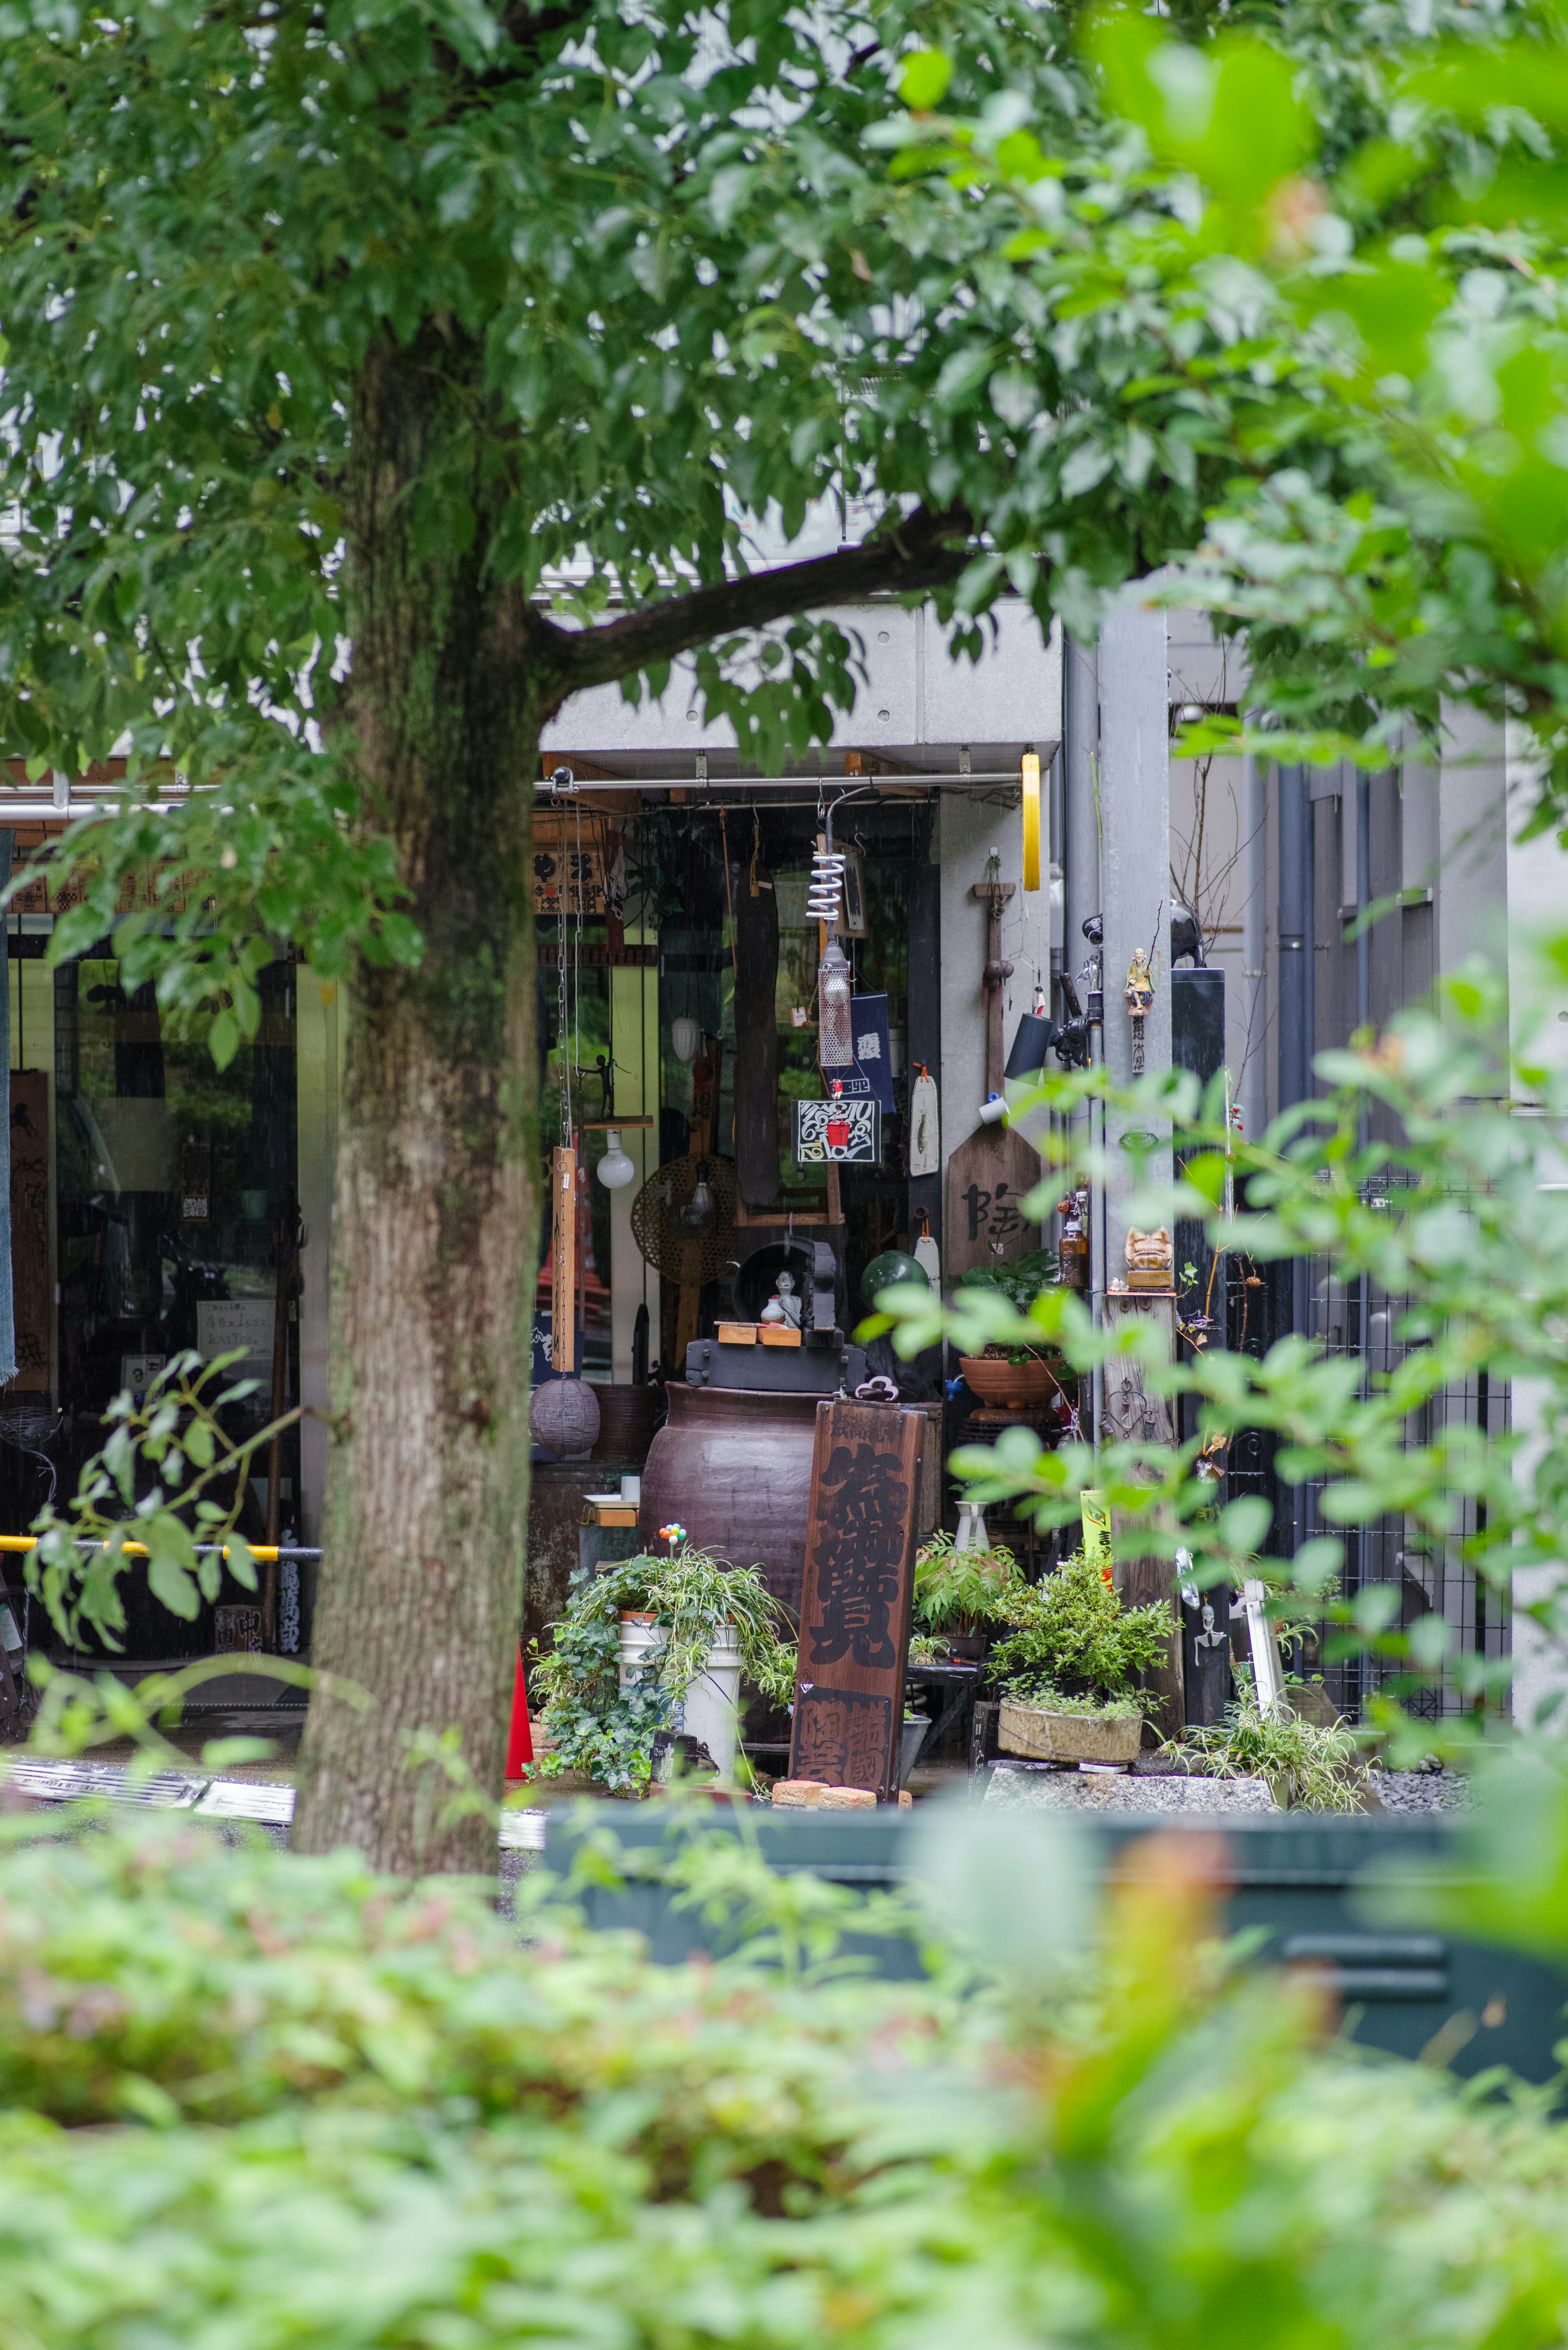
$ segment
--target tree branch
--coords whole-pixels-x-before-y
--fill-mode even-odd
[[[879,530],[856,547],[675,595],[607,623],[576,632],[556,631],[550,653],[561,675],[563,695],[617,680],[640,668],[687,652],[729,632],[756,629],[805,611],[879,591],[910,591],[944,585],[959,576],[970,557],[971,516],[960,507],[937,515],[923,508]]]

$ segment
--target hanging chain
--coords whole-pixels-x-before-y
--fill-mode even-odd
[[[557,1047],[560,1092],[558,1147],[569,1148],[571,1140],[571,1105],[568,1059],[569,1024],[565,886],[563,881],[557,890]],[[563,867],[566,859],[561,854],[559,861]]]

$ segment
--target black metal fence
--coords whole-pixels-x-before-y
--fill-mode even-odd
[[[1449,1534],[1439,1550],[1418,1549],[1403,1517],[1391,1516],[1360,1528],[1324,1525],[1320,1513],[1323,1478],[1291,1488],[1275,1472],[1273,1438],[1251,1430],[1232,1444],[1228,1468],[1229,1494],[1259,1492],[1274,1510],[1273,1554],[1289,1557],[1311,1535],[1332,1531],[1345,1544],[1344,1588],[1350,1596],[1371,1585],[1389,1586],[1399,1594],[1394,1627],[1404,1627],[1434,1612],[1453,1627],[1459,1648],[1496,1659],[1511,1653],[1510,1611],[1504,1596],[1476,1577],[1460,1557],[1465,1540],[1480,1531],[1473,1501],[1453,1494]],[[1399,1335],[1410,1300],[1384,1293],[1369,1281],[1344,1281],[1327,1259],[1313,1258],[1293,1263],[1255,1266],[1241,1259],[1227,1263],[1227,1343],[1259,1356],[1283,1332],[1299,1328],[1329,1355],[1358,1359],[1365,1394],[1397,1366],[1412,1343]],[[1466,1423],[1489,1439],[1504,1435],[1511,1423],[1508,1385],[1482,1372],[1431,1399],[1409,1421],[1410,1443],[1428,1444],[1447,1427]],[[1400,1668],[1365,1652],[1326,1664],[1307,1656],[1309,1669],[1322,1670],[1330,1697],[1347,1719],[1359,1720],[1366,1702]],[[1403,1700],[1408,1711],[1428,1719],[1457,1712],[1471,1702],[1447,1676]]]

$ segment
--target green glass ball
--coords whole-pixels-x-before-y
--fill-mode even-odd
[[[923,1288],[929,1288],[929,1281],[924,1270],[913,1256],[896,1249],[883,1252],[871,1261],[866,1269],[861,1284],[862,1295],[867,1303],[872,1303],[881,1291],[904,1283],[917,1283]]]

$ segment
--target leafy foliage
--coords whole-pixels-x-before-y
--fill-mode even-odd
[[[558,1901],[524,1884],[523,1942],[473,1887],[379,1879],[348,1853],[319,1861],[223,1846],[206,1830],[155,1821],[109,1834],[12,1823],[0,1860],[0,2060],[10,2112],[0,2137],[0,2282],[13,2324],[45,2350],[105,2350],[136,2337],[418,2350],[453,2333],[483,2350],[531,2330],[557,2343],[794,2350],[961,2337],[981,2310],[995,2340],[1102,2343],[1109,2311],[1130,2344],[1192,2343],[1245,2308],[1250,2336],[1272,2350],[1314,2336],[1360,2350],[1486,2337],[1547,2350],[1568,2297],[1565,2136],[1535,2097],[1477,2099],[1432,2065],[1364,2063],[1328,2043],[1320,1993],[1289,1976],[1231,1974],[1217,1945],[1210,1890],[1184,1875],[1181,1842],[1147,1846],[1106,1902],[1091,1964],[1067,1962],[1060,1932],[1012,1932],[1033,1887],[1059,1928],[1083,1859],[1065,1831],[1010,1818],[1002,1845],[967,1814],[927,1862],[933,1888],[962,1862],[970,1944],[992,1955],[967,1991],[807,1977],[760,1963],[761,1940],[714,1965],[650,1967],[626,1936],[585,1936]],[[763,1884],[740,1839],[693,1846],[683,1874],[692,1899],[802,1929],[820,1951],[857,1918],[852,1895],[802,1876]],[[1546,1835],[1535,1875],[1481,1870],[1493,1908],[1563,1948],[1561,1838]],[[614,1846],[594,1838],[584,1868],[615,1869]],[[952,1923],[937,1893],[929,1931]]]
[[[1007,1620],[1013,1597],[1024,1586],[1012,1553],[1005,1545],[994,1544],[987,1551],[956,1550],[952,1535],[939,1530],[916,1554],[912,1612],[917,1621],[929,1631],[971,1638],[990,1624]]]
[[[1021,1310],[1026,1309],[1040,1293],[1058,1278],[1058,1261],[1054,1250],[1041,1249],[1026,1252],[1012,1262],[975,1265],[960,1276],[956,1285],[961,1288],[988,1290],[1003,1296]]]
[[[0,730],[38,774],[128,752],[131,803],[175,773],[199,788],[164,815],[144,806],[73,834],[57,867],[89,881],[58,951],[110,930],[134,979],[155,975],[161,1002],[254,1032],[254,966],[267,933],[290,935],[326,970],[421,956],[363,753],[352,653],[362,619],[355,458],[371,435],[364,388],[389,356],[439,373],[458,397],[409,488],[416,550],[460,563],[479,547],[493,609],[520,598],[509,657],[532,666],[538,712],[578,689],[618,681],[631,700],[664,691],[673,657],[692,654],[701,699],[764,763],[804,754],[852,701],[864,657],[844,627],[799,615],[881,588],[953,592],[984,486],[1005,481],[1012,452],[989,450],[971,411],[971,347],[925,188],[891,189],[865,134],[898,115],[898,64],[918,24],[952,42],[951,100],[984,108],[1021,77],[1065,120],[1056,26],[1028,6],[881,0],[871,16],[837,0],[812,19],[736,0],[722,26],[676,0],[628,12],[607,0],[552,12],[448,0],[278,6],[258,26],[203,0],[129,9],[111,22],[21,0],[0,55],[7,431],[0,474],[10,525],[0,583]],[[750,580],[761,541],[796,535],[826,498],[864,518],[861,555],[767,587]],[[159,862],[169,877],[163,902],[117,917],[119,881]],[[409,723],[426,716],[427,681],[410,679]],[[970,616],[992,599],[1002,573],[964,596]]]
[[[1512,992],[1480,961],[1438,982],[1433,1006],[1407,1009],[1386,1032],[1317,1060],[1330,1092],[1288,1110],[1259,1142],[1232,1146],[1241,1207],[1223,1216],[1224,1124],[1201,1113],[1193,1081],[1177,1073],[1121,1091],[1093,1071],[1047,1081],[1041,1097],[1063,1110],[1100,1094],[1173,1121],[1195,1151],[1175,1190],[1143,1194],[1139,1221],[1203,1220],[1212,1244],[1261,1261],[1318,1253],[1346,1284],[1366,1278],[1390,1304],[1399,1360],[1364,1394],[1355,1360],[1322,1355],[1304,1336],[1282,1338],[1260,1359],[1211,1347],[1179,1367],[1148,1356],[1144,1374],[1158,1391],[1196,1399],[1196,1432],[1185,1446],[1044,1447],[1022,1430],[954,1456],[974,1500],[1018,1503],[1044,1527],[1074,1523],[1085,1485],[1106,1489],[1144,1555],[1188,1549],[1200,1586],[1264,1579],[1274,1617],[1325,1619],[1344,1650],[1374,1658],[1384,1685],[1367,1711],[1398,1762],[1491,1734],[1515,1669],[1513,1658],[1481,1655],[1435,1609],[1401,1623],[1399,1593],[1376,1583],[1339,1596],[1344,1544],[1326,1531],[1283,1558],[1265,1552],[1272,1513],[1260,1496],[1243,1495],[1215,1511],[1211,1480],[1193,1472],[1200,1452],[1219,1461],[1244,1430],[1268,1430],[1286,1481],[1323,1480],[1319,1513],[1326,1529],[1401,1520],[1408,1553],[1469,1567],[1550,1659],[1568,1647],[1568,1395],[1560,1336],[1568,1320],[1568,1206],[1561,1187],[1559,1124],[1568,1114],[1568,1070],[1543,1049],[1543,1011],[1560,998],[1568,942],[1520,941]],[[929,1299],[892,1300],[899,1350],[930,1344],[945,1326],[967,1347],[980,1330],[1001,1341],[1046,1329],[1081,1372],[1141,1349],[1139,1337],[1096,1331],[1073,1296],[1047,1292],[1023,1317],[985,1300],[947,1315]],[[1484,1372],[1523,1399],[1511,1428],[1485,1432],[1445,1402]],[[1467,1709],[1437,1723],[1407,1721],[1397,1700],[1441,1684]],[[1378,1141],[1367,1116],[1384,1111],[1398,1140]],[[1456,1497],[1474,1504],[1470,1532],[1455,1529]],[[1542,1720],[1561,1702],[1548,1689]]]
[[[1007,1613],[1014,1629],[992,1649],[992,1670],[1013,1694],[1031,1701],[1054,1693],[1060,1683],[1067,1695],[1126,1696],[1138,1674],[1166,1660],[1172,1627],[1169,1607],[1156,1603],[1138,1608],[1125,1608],[1096,1562],[1079,1553],[1036,1583],[1010,1595]]]
[[[1568,806],[1563,550],[1565,253],[1562,141],[1568,117],[1568,55],[1558,14],[1547,7],[1396,9],[1291,3],[1247,16],[1195,7],[1158,19],[1112,7],[1086,19],[1079,57],[1089,88],[1065,142],[1023,88],[1012,114],[922,110],[873,136],[898,146],[897,172],[946,176],[994,240],[976,310],[1008,348],[1007,392],[1053,450],[1063,505],[1086,494],[1143,494],[1142,550],[1149,568],[1191,536],[1163,593],[1248,634],[1247,740],[1266,755],[1386,763],[1412,731],[1437,743],[1443,698],[1521,718],[1536,734],[1542,824]],[[1053,581],[1057,607],[1085,627],[1117,551],[1104,546],[1100,565]],[[1238,723],[1216,718],[1189,737],[1189,748],[1235,747]],[[998,531],[1028,531],[1026,490]],[[1065,546],[1047,526],[1044,542],[1059,563]]]
[[[1301,1718],[1285,1704],[1262,1713],[1250,1676],[1244,1675],[1220,1724],[1189,1727],[1182,1734],[1181,1744],[1162,1750],[1188,1756],[1209,1775],[1227,1779],[1261,1775],[1288,1784],[1291,1802],[1321,1810],[1348,1812],[1359,1809],[1366,1772],[1357,1741],[1349,1733]]]
[[[218,1598],[224,1564],[244,1588],[256,1588],[255,1560],[237,1529],[251,1460],[301,1413],[296,1409],[244,1440],[232,1437],[223,1418],[227,1408],[255,1392],[254,1379],[225,1384],[225,1376],[243,1357],[242,1349],[205,1360],[194,1351],[176,1355],[150,1382],[140,1405],[125,1390],[113,1400],[105,1417],[112,1430],[104,1446],[87,1461],[65,1514],[48,1503],[34,1521],[37,1546],[23,1555],[28,1586],[43,1600],[60,1638],[74,1648],[86,1624],[113,1649],[127,1622],[118,1587],[129,1565],[128,1544],[145,1553],[150,1589],[176,1617],[193,1621],[202,1600]]]
[[[534,1652],[535,1690],[543,1693],[542,1719],[555,1744],[540,1768],[545,1776],[577,1770],[616,1793],[641,1793],[651,1776],[653,1741],[701,1671],[717,1636],[729,1626],[738,1638],[743,1672],[763,1694],[781,1700],[794,1693],[794,1648],[777,1637],[784,1617],[754,1566],[736,1567],[689,1543],[666,1558],[646,1554],[601,1570],[575,1573],[567,1614],[551,1628],[553,1647]],[[621,1610],[650,1613],[663,1637],[655,1653],[621,1690],[619,1619]]]

